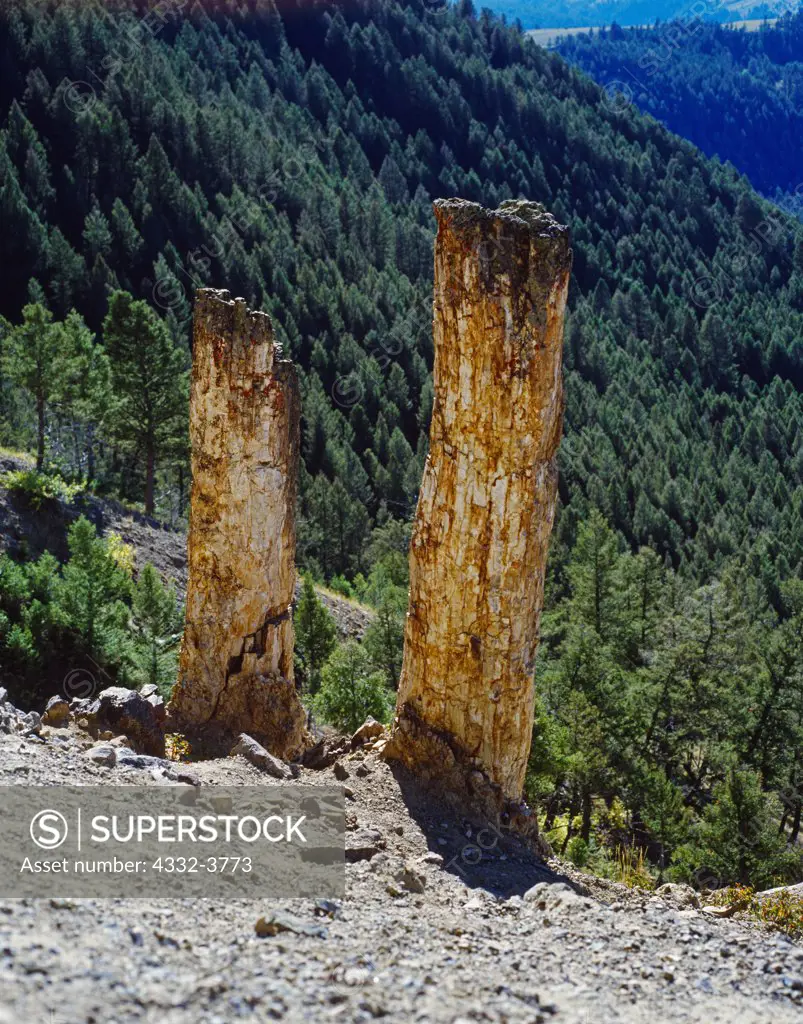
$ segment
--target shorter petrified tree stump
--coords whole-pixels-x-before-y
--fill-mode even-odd
[[[190,732],[249,733],[276,756],[287,760],[301,753],[306,746],[305,713],[294,687],[292,606],[295,580],[295,508],[298,478],[300,401],[296,375],[291,362],[281,360],[268,315],[248,310],[243,299],[230,300],[228,292],[199,290],[195,310],[190,425],[193,476],[188,547],[188,584],[186,619],[178,682],[169,710],[176,725]]]

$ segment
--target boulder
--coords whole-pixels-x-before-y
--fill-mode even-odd
[[[541,911],[553,914],[568,909],[588,909],[592,902],[576,892],[570,885],[560,882],[553,883],[541,882],[535,885],[524,894],[523,899],[524,904],[532,906]]]
[[[379,737],[384,733],[384,726],[372,717],[370,717],[356,730],[351,739],[351,745],[353,749]]]
[[[403,866],[395,872],[394,879],[402,885],[404,889],[412,893],[421,894],[425,891],[426,885],[426,878],[423,872],[413,864],[409,862],[405,862]]]
[[[103,745],[115,751],[116,763],[118,767],[124,767],[141,770],[149,770],[169,767],[171,763],[160,757],[152,755],[138,753],[126,747],[112,747],[109,745]]]
[[[803,899],[803,882],[791,885],[778,887],[758,892],[755,895],[755,899],[759,901],[778,897],[782,895],[786,895],[794,897],[798,899]]]
[[[137,752],[160,758],[165,756],[165,742],[164,727],[166,711],[162,698],[155,694],[145,697],[139,692],[121,687],[111,687],[104,690],[92,702],[82,702],[79,715],[86,720],[89,732],[95,736],[109,729],[115,734],[125,733]]]
[[[386,847],[386,842],[379,831],[371,829],[361,829],[353,833],[348,833],[346,837],[345,858],[348,863],[355,863],[362,860],[370,860]]]
[[[31,711],[23,715],[23,731],[30,736],[32,734],[37,735],[41,732],[42,724],[41,716],[36,711]]]
[[[349,748],[348,743],[339,737],[333,740],[325,737],[319,740],[302,755],[301,763],[304,767],[316,770],[321,770],[332,766],[338,758],[345,754]]]
[[[0,732],[13,734],[17,732],[27,736],[37,735],[41,732],[42,722],[41,717],[35,712],[24,712],[18,709],[6,700],[5,702],[0,702]]]
[[[112,747],[107,744],[101,744],[93,747],[86,751],[85,756],[87,759],[100,766],[111,767],[115,766],[117,755],[117,751]]]
[[[691,886],[684,884],[667,883],[656,889],[656,895],[664,900],[681,909],[697,909],[700,905],[699,895]]]

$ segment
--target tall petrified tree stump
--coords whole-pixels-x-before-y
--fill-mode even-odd
[[[563,408],[562,339],[571,260],[568,232],[536,203],[509,200],[494,212],[457,198],[434,203],[438,222],[434,288],[435,396],[428,457],[419,498],[410,552],[411,587],[397,713],[387,753],[447,790],[462,790],[501,810],[521,799],[531,736],[534,705],[534,671],[548,542],[554,518],[557,481],[555,459],[561,434]]]
[[[189,574],[185,624],[178,683],[169,709],[177,723],[191,731],[214,726],[225,732],[247,732],[265,744],[276,756],[290,757],[304,749],[305,715],[293,682],[293,639],[292,606],[295,578],[295,508],[298,480],[300,402],[296,373],[274,342],[271,320],[265,313],[249,311],[243,299],[230,300],[228,292],[202,289],[196,297],[190,418],[193,476],[188,547]]]

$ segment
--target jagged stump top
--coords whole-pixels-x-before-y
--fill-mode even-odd
[[[501,277],[509,277],[512,293],[525,291],[536,309],[545,306],[547,290],[561,272],[569,273],[572,262],[569,228],[559,223],[540,203],[521,199],[503,201],[496,210],[489,210],[474,202],[457,198],[437,199],[433,205],[440,230],[447,228],[453,237],[463,239],[466,249],[477,249],[485,287],[492,291]]]

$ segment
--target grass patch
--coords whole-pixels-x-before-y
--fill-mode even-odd
[[[794,939],[803,938],[803,897],[783,890],[775,894],[759,898],[753,889],[749,887],[736,885],[725,889],[719,890],[707,901],[709,905],[732,907],[735,911],[745,912],[755,919],[775,930],[779,931]]]
[[[315,587],[316,591],[332,599],[346,603],[356,609],[368,614],[375,614],[375,609],[370,606],[359,601],[356,597],[348,596],[342,592],[325,585],[316,582]]]
[[[28,452],[6,447],[0,445],[0,458],[10,458],[23,463],[27,466],[33,467],[35,464],[35,458]]]

